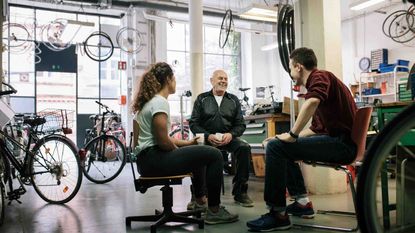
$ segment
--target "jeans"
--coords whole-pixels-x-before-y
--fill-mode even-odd
[[[137,167],[140,174],[144,176],[169,176],[186,174],[191,172],[193,176],[192,178],[193,186],[195,190],[195,194],[197,198],[202,197],[204,194],[203,188],[206,175],[207,193],[209,197],[208,202],[208,206],[218,206],[220,203],[221,182],[223,178],[223,160],[221,152],[218,149],[208,146],[191,145],[193,146],[182,147],[168,152],[162,150],[157,146],[150,147],[143,150],[137,155]]]
[[[238,138],[233,138],[229,144],[222,146],[218,147],[218,149],[233,153],[236,160],[236,172],[232,182],[234,184],[232,192],[233,196],[234,195],[242,193],[246,193],[247,190],[243,187],[247,184],[249,177],[249,166],[251,155],[251,148],[248,143],[245,142]]]
[[[356,154],[356,145],[349,139],[342,137],[333,137],[325,135],[317,135],[309,137],[300,137],[296,142],[290,143],[284,142],[277,139],[273,139],[269,141],[266,147],[266,158],[264,197],[265,202],[268,206],[277,208],[286,207],[286,190],[287,188],[291,196],[300,196],[306,194],[304,180],[299,165],[295,161],[303,160],[324,162],[342,164],[349,164],[354,161]]]

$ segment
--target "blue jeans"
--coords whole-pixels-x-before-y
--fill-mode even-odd
[[[343,137],[331,137],[327,135],[317,135],[309,137],[300,137],[296,142],[290,143],[283,142],[277,139],[273,139],[268,142],[266,149],[266,162],[265,177],[264,200],[268,206],[277,208],[282,207],[286,207],[286,191],[287,187],[291,196],[296,196],[303,195],[307,193],[305,188],[304,181],[299,165],[296,161],[302,160],[344,164],[348,164],[354,161],[356,154],[356,145],[350,139]]]

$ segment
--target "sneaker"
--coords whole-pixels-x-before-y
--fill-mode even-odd
[[[187,205],[187,210],[198,210],[200,209],[204,211],[207,209],[207,205],[206,203],[202,205],[199,204],[195,201],[191,200]]]
[[[311,219],[314,218],[315,214],[314,209],[313,211],[313,206],[311,201],[309,202],[305,205],[303,205],[295,201],[296,202],[294,202],[286,207],[286,212],[290,215],[291,215],[307,219]]]
[[[239,216],[236,214],[232,214],[225,209],[225,207],[221,206],[218,212],[214,213],[208,208],[207,211],[205,218],[205,223],[208,224],[214,224],[229,223],[233,222],[238,221]]]
[[[234,197],[235,202],[240,205],[244,207],[254,207],[253,202],[247,194],[248,193],[243,193],[239,194],[236,194]]]
[[[288,215],[287,214],[283,215],[278,214],[270,211],[270,212],[264,215],[263,215],[259,218],[254,220],[248,221],[246,225],[250,230],[251,231],[263,232],[279,230],[287,230],[291,228],[291,223]]]

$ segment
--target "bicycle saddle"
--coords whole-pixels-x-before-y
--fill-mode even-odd
[[[240,91],[246,91],[252,89],[250,88],[239,88]]]
[[[37,117],[33,118],[29,118],[23,120],[25,121],[22,123],[30,125],[32,127],[33,127],[44,124],[46,122],[45,118],[41,117]]]

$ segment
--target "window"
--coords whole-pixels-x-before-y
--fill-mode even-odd
[[[117,62],[122,58],[120,52],[120,48],[115,48],[112,56],[109,60],[100,63],[92,60],[84,54],[82,46],[77,45],[75,50],[77,55],[78,62],[77,73],[72,73],[69,78],[63,78],[69,80],[71,85],[65,84],[70,90],[65,89],[61,84],[58,88],[51,88],[52,84],[65,75],[57,72],[39,72],[35,73],[36,68],[35,63],[40,62],[41,56],[38,55],[42,52],[36,42],[44,42],[50,37],[53,27],[46,27],[51,21],[58,19],[69,19],[95,23],[93,27],[79,31],[73,39],[71,43],[82,42],[94,31],[102,30],[110,35],[115,45],[115,36],[119,28],[121,23],[119,18],[102,17],[83,14],[65,13],[55,11],[32,8],[20,7],[11,7],[10,8],[10,23],[18,26],[10,26],[10,33],[6,22],[3,31],[3,41],[7,44],[8,50],[2,54],[3,58],[3,69],[5,72],[7,81],[18,90],[17,94],[12,96],[11,104],[15,112],[33,112],[42,110],[45,106],[35,104],[44,101],[49,104],[51,99],[45,100],[44,93],[51,93],[68,96],[68,90],[76,99],[70,101],[77,104],[80,113],[97,113],[99,109],[94,101],[105,99],[110,103],[117,103],[121,87],[120,76],[120,72],[117,68]],[[60,99],[52,102],[56,103],[67,102],[67,99]],[[11,35],[11,31],[17,40],[8,40]],[[119,106],[113,110],[119,111]],[[63,105],[56,105],[60,107]]]
[[[241,59],[240,52],[240,33],[230,33],[227,45],[223,49],[219,47],[218,40],[220,29],[214,27],[204,26],[204,69],[203,73],[204,77],[204,90],[207,91],[211,89],[210,78],[214,70],[223,69],[228,73],[229,79],[228,92],[239,95],[239,86],[242,80],[241,75],[240,63]],[[176,78],[176,95],[169,97],[171,105],[171,113],[172,117],[180,115],[180,108],[174,106],[179,106],[180,95],[186,90],[191,90],[191,85],[190,72],[189,29],[188,25],[176,23],[171,26],[167,22],[167,62],[172,65]],[[191,110],[190,101],[186,99],[184,105],[184,115],[191,115]]]

